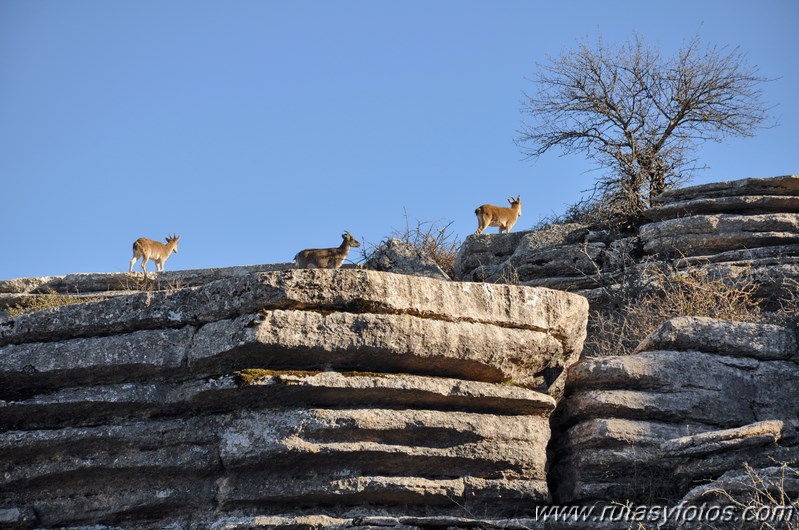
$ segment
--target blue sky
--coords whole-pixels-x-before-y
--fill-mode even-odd
[[[533,1],[352,1],[0,0],[0,243],[0,279],[79,272],[127,271],[132,241],[141,236],[162,240],[169,232],[181,235],[180,251],[165,264],[170,270],[290,261],[302,248],[337,246],[344,230],[373,245],[410,220],[448,222],[461,239],[475,230],[474,208],[486,202],[502,204],[507,196],[521,194],[525,211],[515,229],[524,229],[574,203],[593,182],[592,165],[580,155],[549,154],[535,162],[525,161],[513,141],[521,120],[522,91],[531,91],[536,66],[587,37],[618,44],[637,32],[669,54],[697,32],[705,43],[740,47],[763,76],[778,79],[763,86],[764,97],[780,124],[749,138],[705,145],[696,155],[711,168],[697,175],[693,183],[798,173],[799,75],[795,31],[799,18],[799,2],[784,0],[543,2]]]

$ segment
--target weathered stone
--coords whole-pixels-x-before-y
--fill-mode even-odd
[[[727,355],[748,357],[764,360],[784,360],[796,357],[799,353],[796,336],[793,332],[783,327],[767,324],[732,322],[703,317],[678,317],[665,322],[655,331],[645,338],[637,348],[637,352],[659,350],[697,350]]]
[[[523,240],[519,245],[514,253],[500,268],[496,276],[503,275],[516,274],[521,281],[526,281],[537,278],[572,276],[581,277],[597,273],[597,262],[606,246],[602,243],[562,245],[553,247],[539,248],[528,248]]]
[[[567,421],[597,417],[617,417],[678,422],[682,420],[729,428],[766,420],[781,420],[786,422],[786,436],[793,438],[799,434],[798,405],[789,396],[794,385],[799,384],[799,373],[794,362],[786,361],[759,362],[753,359],[723,356],[692,351],[683,352],[655,351],[630,356],[589,359],[578,364],[570,371],[569,384],[572,394],[563,407],[563,419]],[[718,414],[718,410],[725,410],[723,415]]]
[[[799,499],[799,474],[796,469],[789,466],[780,466],[772,464],[757,466],[741,466],[737,469],[728,471],[713,481],[694,487],[678,503],[682,506],[701,506],[708,511],[715,507],[719,512],[729,514],[729,524],[720,528],[752,529],[771,528],[790,529],[799,523],[799,508],[795,499]],[[694,521],[676,521],[674,528],[681,530],[690,530],[696,527]]]
[[[571,427],[559,441],[561,450],[577,452],[588,449],[629,447],[631,439],[635,441],[637,447],[659,447],[663,442],[686,434],[689,429],[693,431],[700,429],[696,424],[690,425],[679,425],[657,421],[647,421],[611,418],[598,418],[586,420]]]
[[[588,358],[570,368],[566,399],[559,409],[556,424],[561,433],[554,444],[558,456],[549,480],[557,485],[554,495],[558,503],[608,499],[641,499],[664,493],[651,488],[669,487],[669,495],[682,495],[698,481],[712,479],[731,469],[738,469],[746,462],[762,465],[799,455],[799,409],[794,396],[799,380],[796,337],[787,329],[763,324],[735,323],[704,318],[674,318],[642,342],[639,353],[629,356]]]
[[[728,450],[734,448],[757,446],[776,443],[780,438],[784,422],[778,421],[766,421],[752,424],[744,427],[703,433],[688,436],[684,436],[666,441],[661,444],[660,448],[665,455],[675,457],[697,457]]]
[[[0,465],[0,509],[13,526],[46,528],[107,523],[136,527],[207,528],[226,518],[256,513],[292,513],[317,507],[336,513],[383,514],[396,517],[434,513],[456,518],[472,512],[496,517],[550,501],[546,472],[550,414],[563,388],[567,368],[577,359],[585,335],[586,301],[575,295],[525,287],[465,284],[362,270],[293,270],[235,276],[198,286],[143,293],[23,315],[0,325]]]
[[[694,484],[715,478],[730,470],[740,470],[743,464],[754,466],[768,466],[776,462],[799,463],[799,446],[791,446],[785,447],[778,444],[781,436],[782,422],[761,422],[734,429],[703,433],[695,436],[665,442],[662,448],[666,457],[675,460],[674,476],[684,484]]]
[[[245,411],[226,416],[129,423],[123,425],[5,433],[0,436],[0,447],[4,456],[0,492],[5,502],[31,504],[44,524],[84,520],[87,511],[100,520],[172,504],[174,513],[213,503],[225,508],[249,504],[290,504],[298,497],[345,505],[375,502],[385,505],[451,505],[454,497],[467,504],[502,511],[523,497],[530,502],[547,501],[544,450],[550,433],[546,416],[500,416],[448,411],[357,409],[352,410],[286,409],[266,412]],[[220,489],[206,489],[214,482]]]
[[[607,234],[589,230],[583,224],[568,223],[560,225],[552,225],[538,230],[517,232],[499,235],[471,235],[465,240],[458,253],[455,266],[455,278],[470,281],[488,281],[500,283],[513,283],[512,279],[518,277],[518,282],[545,277],[548,273],[546,268],[539,265],[548,264],[548,268],[564,271],[566,276],[577,276],[582,272],[569,265],[585,243],[604,245]],[[524,274],[516,274],[515,270],[529,262],[534,262],[540,266],[526,278]],[[561,247],[572,249],[573,257],[561,258],[558,251],[551,251],[552,247]]]
[[[50,292],[65,294],[91,294],[118,291],[124,292],[150,290],[154,291],[179,289],[203,285],[214,281],[239,277],[255,273],[280,271],[294,268],[294,263],[277,263],[246,266],[170,271],[166,271],[156,274],[151,271],[145,277],[141,272],[127,273],[77,273],[60,276],[52,276],[6,280],[0,280],[0,293],[27,294],[44,294]]]
[[[487,281],[490,277],[494,277],[499,268],[513,253],[518,243],[528,232],[516,232],[509,234],[493,234],[471,235],[466,238],[458,252],[455,263],[454,278],[459,280],[480,282]]]
[[[560,395],[565,379],[565,368],[576,360],[574,352],[564,350],[562,344],[549,334],[530,330],[506,328],[479,323],[465,322],[451,323],[405,315],[383,315],[340,313],[323,314],[315,312],[274,310],[263,313],[263,317],[254,326],[252,316],[212,323],[202,327],[193,338],[189,363],[190,367],[212,366],[202,371],[227,370],[244,366],[280,369],[317,369],[328,367],[340,371],[355,370],[433,375],[489,382],[511,381],[525,387]]]
[[[38,301],[39,307],[43,306],[42,301],[56,297],[67,297],[75,303],[84,303],[112,298],[118,296],[122,296],[138,294],[136,291],[118,291],[108,291],[100,293],[79,293],[63,295],[58,294],[0,293],[0,320],[8,318],[8,310],[20,312],[20,308],[36,307]]]
[[[679,495],[697,482],[718,476],[730,469],[739,469],[743,462],[767,463],[774,458],[785,458],[785,453],[775,444],[782,422],[764,422],[735,429],[707,432],[668,440],[672,433],[696,429],[695,425],[678,426],[659,423],[611,420],[606,424],[596,421],[593,428],[586,429],[582,424],[572,428],[565,436],[573,437],[578,429],[586,436],[582,443],[570,443],[560,448],[561,456],[549,478],[557,487],[554,493],[559,502],[567,502],[612,499],[644,499],[656,491],[660,494]],[[610,427],[608,441],[597,436],[605,433],[604,427]]]
[[[366,262],[367,268],[371,270],[426,277],[443,280],[450,280],[447,275],[432,258],[422,255],[416,248],[396,238],[389,238],[377,247]]]
[[[700,390],[690,390],[666,393],[655,391],[617,390],[592,390],[577,393],[569,398],[563,408],[564,421],[573,422],[599,417],[619,417],[640,420],[656,420],[677,423],[683,422],[708,424],[726,428],[734,427],[743,423],[751,423],[758,420],[754,412],[746,410],[747,401],[737,401],[734,397],[714,391]],[[732,413],[718,414],[719,407],[731,407]],[[748,400],[753,396],[744,396]]]
[[[126,383],[112,385],[71,388],[39,395],[22,401],[0,402],[0,429],[38,429],[105,424],[140,418],[179,416],[189,410],[202,414],[287,407],[334,407],[344,403],[352,407],[376,406],[414,409],[451,410],[504,415],[513,414],[526,415],[549,414],[555,408],[555,400],[548,395],[510,385],[500,385],[454,379],[405,375],[326,372],[286,372],[258,370],[253,381],[243,386],[234,375],[182,382]]]
[[[188,349],[195,330],[192,326],[187,326],[179,329],[145,330],[116,336],[74,339],[51,343],[12,344],[0,348],[0,399],[15,399],[38,392],[77,385],[129,381],[156,375],[185,366],[188,360]]]
[[[712,254],[725,251],[799,243],[799,214],[791,213],[773,213],[756,215],[740,215],[728,214],[702,215],[673,219],[645,225],[640,228],[640,235],[645,253],[653,255],[690,256]]]
[[[295,409],[263,412],[249,411],[235,414],[221,425],[220,456],[225,469],[249,472],[252,465],[257,464],[257,471],[283,474],[298,470],[297,463],[308,460],[302,469],[313,470],[312,476],[328,481],[340,475],[421,477],[453,476],[453,465],[460,470],[455,476],[464,475],[487,478],[523,478],[545,481],[545,455],[534,450],[549,439],[548,419],[541,416],[497,416],[459,412],[364,409],[347,410]],[[545,488],[539,493],[546,496]]]
[[[659,207],[646,210],[643,215],[652,221],[658,221],[700,214],[704,215],[722,213],[744,214],[749,215],[769,213],[794,213],[799,212],[799,199],[795,196],[732,196],[734,197],[705,198],[681,201],[670,202]]]
[[[565,339],[570,344],[581,343],[585,335],[580,326],[586,321],[578,316],[587,314],[587,301],[580,296],[543,289],[533,289],[516,286],[492,286],[440,281],[426,278],[358,270],[294,270],[280,272],[253,274],[170,292],[145,293],[98,302],[69,306],[20,316],[10,321],[0,322],[0,345],[121,333],[138,330],[206,323],[267,309],[292,308],[337,311],[407,314],[448,321],[479,322],[503,326],[544,331]]]
[[[793,175],[766,178],[752,178],[730,181],[722,181],[701,185],[671,189],[653,198],[653,202],[657,204],[667,204],[679,201],[684,201],[703,198],[750,196],[799,196],[799,176]]]
[[[54,430],[10,431],[0,434],[0,447],[4,453],[2,489],[13,489],[21,483],[38,480],[49,475],[66,476],[73,474],[84,476],[101,470],[141,468],[180,468],[186,471],[200,471],[211,470],[218,465],[219,457],[215,434],[202,419],[181,420],[168,422],[158,421],[131,423],[118,426],[67,428]],[[4,458],[13,459],[13,466]]]

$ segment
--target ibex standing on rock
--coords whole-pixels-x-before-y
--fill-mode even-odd
[[[305,249],[296,254],[294,258],[298,268],[329,268],[333,269],[340,268],[349,251],[350,247],[360,247],[360,243],[352,236],[347,232],[342,233],[343,243],[337,248],[315,249]]]
[[[156,264],[157,272],[162,272],[164,269],[164,264],[172,252],[178,253],[178,246],[179,236],[170,236],[166,238],[166,244],[146,238],[139,238],[133,244],[133,257],[130,262],[129,272],[132,272],[133,267],[138,258],[142,258],[141,267],[146,275],[146,264],[151,258]]]
[[[515,224],[518,218],[522,213],[522,208],[520,196],[515,198],[511,197],[507,199],[512,207],[508,208],[487,204],[478,207],[475,211],[478,221],[478,227],[475,234],[481,234],[488,226],[498,226],[500,235],[504,230],[507,234]]]

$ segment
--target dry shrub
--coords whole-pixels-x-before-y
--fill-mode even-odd
[[[602,309],[592,311],[589,320],[589,331],[584,350],[586,355],[598,356],[632,354],[639,342],[666,320],[682,316],[699,316],[746,322],[759,322],[763,320],[759,304],[754,295],[757,285],[750,279],[730,284],[714,278],[706,269],[696,269],[680,272],[670,271],[661,266],[653,266],[641,276],[648,285],[644,286],[638,283],[624,287],[614,294],[621,300],[617,309]]]
[[[774,311],[763,314],[767,322],[794,329],[799,338],[799,281],[792,278],[784,278],[782,284],[778,299],[776,301],[778,308]]]
[[[799,498],[797,494],[797,485],[799,485],[799,470],[783,462],[770,468],[754,469],[748,464],[744,463],[745,477],[729,488],[712,488],[708,492],[715,494],[728,505],[735,507],[739,515],[748,510],[751,519],[742,528],[756,528],[760,530],[799,530]]]
[[[64,306],[105,300],[105,298],[100,296],[85,296],[61,294],[51,289],[46,294],[34,295],[21,301],[15,305],[7,308],[8,315],[13,318],[25,314]]]
[[[147,292],[164,291],[172,292],[181,289],[185,286],[180,278],[173,277],[168,273],[161,272],[147,273],[134,272],[122,274],[115,284],[118,290]]]
[[[516,285],[522,285],[521,279],[517,269],[512,263],[508,263],[503,269],[500,275],[495,279],[493,283],[501,284]]]
[[[405,230],[394,230],[391,235],[416,249],[421,255],[430,257],[449,277],[453,277],[456,257],[461,243],[457,236],[451,232],[452,221],[443,225],[438,222],[416,221],[415,227],[411,227],[406,211],[405,216]]]

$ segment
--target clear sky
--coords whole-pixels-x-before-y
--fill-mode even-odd
[[[794,0],[544,1],[402,1],[0,0],[0,279],[79,272],[127,271],[132,241],[141,236],[162,240],[169,232],[181,235],[180,252],[168,260],[166,270],[230,266],[288,261],[302,248],[338,246],[343,230],[372,245],[405,225],[404,210],[411,220],[449,222],[462,239],[477,227],[473,210],[482,203],[503,204],[509,195],[522,194],[523,215],[515,229],[524,229],[574,203],[592,183],[591,165],[580,155],[547,156],[534,163],[524,160],[513,140],[520,123],[521,92],[533,90],[534,67],[588,37],[618,44],[637,32],[669,54],[697,32],[704,43],[741,47],[763,76],[778,79],[763,86],[764,98],[780,124],[753,137],[706,145],[697,155],[708,167],[692,183],[799,173],[799,62],[796,43],[799,3]]]

